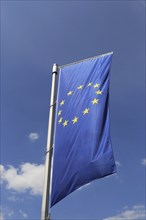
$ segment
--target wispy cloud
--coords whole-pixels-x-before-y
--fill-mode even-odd
[[[13,210],[6,207],[0,206],[0,220],[4,220],[8,218],[12,218],[14,214],[14,211]]]
[[[21,202],[25,200],[23,198],[19,198],[19,197],[15,195],[12,195],[7,198],[9,201],[16,202],[18,201]]]
[[[21,216],[21,220],[23,218],[24,219],[28,218],[28,214],[21,210],[22,209],[17,210],[17,214],[15,211],[15,214],[13,210],[9,208],[4,206],[0,206],[0,220],[13,219],[14,219],[14,218],[16,214],[20,216]]]
[[[37,141],[35,140],[39,139],[39,134],[35,132],[31,132],[28,136],[31,141]]]
[[[121,167],[122,165],[119,161],[115,161],[117,167]]]
[[[0,210],[0,220],[4,220],[4,215],[1,209]]]
[[[2,182],[6,182],[6,188],[10,190],[14,190],[18,192],[24,192],[27,190],[29,190],[31,194],[36,195],[40,195],[42,194],[43,184],[44,166],[43,164],[38,165],[38,164],[25,163],[20,166],[21,167],[16,168],[12,166],[10,166],[7,168],[6,168],[2,165],[0,165],[1,171],[1,180]]]
[[[106,176],[105,178],[109,179],[114,178],[120,181],[121,183],[122,181],[122,180],[118,173],[119,168],[123,167],[122,166],[121,162],[117,161],[115,161],[115,162],[117,169],[117,173],[115,173],[111,175]]]
[[[90,185],[92,184],[90,183],[88,183],[84,185],[77,189],[77,190],[81,190],[89,186]]]
[[[145,220],[146,218],[146,211],[144,205],[135,205],[130,209],[127,208],[129,207],[124,208],[125,210],[118,214],[114,216],[103,219],[104,220]]]
[[[23,212],[25,211],[19,210],[19,212],[23,218],[28,218],[28,217],[27,213]]]
[[[146,158],[144,158],[141,160],[141,164],[145,166],[146,166]]]

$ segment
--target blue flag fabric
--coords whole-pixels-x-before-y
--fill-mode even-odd
[[[115,173],[116,168],[111,143],[109,127],[109,74],[112,57],[112,53],[101,55],[101,56],[85,60],[71,65],[67,65],[59,69],[59,81],[57,98],[57,102],[55,122],[54,143],[53,167],[52,182],[51,206],[55,205],[58,202],[75,190],[93,180]]]

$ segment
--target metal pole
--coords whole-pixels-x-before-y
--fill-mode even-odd
[[[42,207],[41,220],[51,220],[50,215],[50,213],[48,213],[48,207],[50,203],[50,196],[49,194],[51,186],[51,173],[52,155],[53,135],[53,125],[54,113],[55,95],[55,87],[57,71],[57,64],[55,64],[53,65],[52,74],[52,86],[51,90],[50,107],[49,117],[48,128],[48,134],[46,152],[45,170],[44,177],[44,188],[42,202]]]

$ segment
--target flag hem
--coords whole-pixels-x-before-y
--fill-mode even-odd
[[[88,58],[78,61],[77,61],[67,64],[60,66],[58,66],[59,69],[70,66],[76,64],[86,61],[91,60],[89,59],[94,59],[98,58],[109,55],[113,54],[113,52],[111,52],[104,54],[95,56]]]

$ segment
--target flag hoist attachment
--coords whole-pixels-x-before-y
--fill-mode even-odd
[[[49,210],[50,206],[51,184],[52,166],[52,158],[53,140],[53,126],[54,122],[55,104],[55,94],[56,78],[58,66],[59,65],[55,64],[53,65],[52,74],[52,84],[50,102],[50,110],[49,115],[48,130],[48,134],[46,152],[45,168],[44,177],[44,185],[42,203],[42,207],[41,220],[51,220]]]

